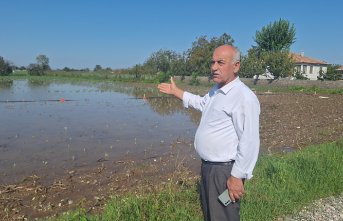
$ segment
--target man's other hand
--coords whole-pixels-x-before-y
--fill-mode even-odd
[[[235,201],[240,199],[244,194],[244,185],[242,179],[231,176],[230,176],[228,180],[227,181],[227,187],[229,191],[229,195],[232,201],[235,202]]]

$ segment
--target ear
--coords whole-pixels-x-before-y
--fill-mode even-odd
[[[239,71],[240,67],[240,62],[239,61],[234,63],[234,67],[233,70],[236,75]]]

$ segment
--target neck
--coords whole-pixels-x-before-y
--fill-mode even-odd
[[[224,86],[228,84],[237,78],[236,74],[233,78],[228,79],[228,81],[221,83],[216,84],[218,85],[218,88],[222,88]]]

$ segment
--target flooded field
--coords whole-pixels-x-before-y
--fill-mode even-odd
[[[174,98],[163,96],[157,92],[156,85],[132,83],[60,83],[56,81],[24,80],[10,80],[0,85],[0,193],[2,197],[0,204],[0,216],[22,221],[25,217],[36,218],[60,214],[66,211],[84,207],[90,212],[100,211],[112,195],[140,191],[151,191],[168,182],[184,183],[190,180],[196,181],[198,176],[200,161],[193,147],[194,136],[200,117],[200,113],[182,108],[182,102]],[[261,104],[260,126],[261,154],[281,154],[299,150],[310,145],[334,141],[343,138],[343,94],[329,94],[257,91],[257,95]],[[193,87],[182,84],[182,88],[198,94],[205,94],[209,88],[203,86]]]
[[[200,114],[183,109],[180,101],[174,98],[158,97],[157,90],[150,88],[136,87],[106,83],[58,83],[36,82],[25,80],[16,80],[0,87],[0,184],[17,182],[32,174],[37,174],[54,177],[74,168],[92,166],[105,161],[118,161],[125,157],[153,158],[168,152],[171,146],[177,144],[180,148],[192,146],[193,138]],[[188,151],[193,148],[184,148]]]

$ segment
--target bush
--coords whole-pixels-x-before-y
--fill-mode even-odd
[[[13,70],[12,69],[11,64],[10,66],[9,62],[5,61],[3,57],[0,56],[0,76],[7,76],[11,74]]]
[[[319,77],[318,75],[317,79],[322,81],[327,80],[333,80],[331,81],[341,80],[341,74],[337,71],[337,67],[338,69],[339,65],[328,65],[326,74],[325,72],[321,70],[319,73]]]
[[[198,86],[200,83],[199,79],[198,78],[198,74],[195,72],[193,72],[191,76],[190,83],[188,84],[193,85],[194,85]]]
[[[27,68],[28,74],[32,76],[42,76],[46,74],[43,68],[44,67],[42,67],[38,64],[30,64]]]
[[[308,80],[310,79],[306,77],[302,71],[302,73],[298,71],[296,71],[293,76],[297,79],[300,80]]]
[[[157,75],[156,79],[158,83],[166,82],[168,81],[170,77],[169,73],[161,72],[160,71]]]

